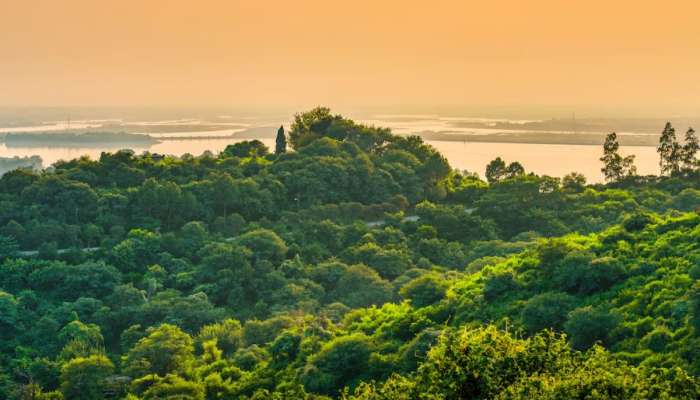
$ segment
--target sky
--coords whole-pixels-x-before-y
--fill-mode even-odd
[[[321,103],[337,107],[382,106],[584,106],[606,110],[653,110],[665,113],[700,115],[700,2],[694,0],[521,1],[311,0],[280,1],[88,0],[0,0],[0,106],[233,106],[302,108]]]

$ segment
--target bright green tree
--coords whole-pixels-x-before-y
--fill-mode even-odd
[[[176,326],[168,324],[162,324],[157,328],[151,329],[148,336],[141,339],[136,344],[127,354],[124,361],[127,371],[135,376],[142,376],[148,374],[156,374],[162,376],[172,373],[178,373],[184,371],[188,363],[192,361],[194,352],[193,341],[189,335]]]
[[[78,400],[96,400],[105,398],[104,391],[107,386],[105,381],[113,372],[114,366],[110,360],[104,355],[93,355],[85,358],[81,357],[75,358],[67,362],[61,369],[61,382],[60,389],[65,399]]]

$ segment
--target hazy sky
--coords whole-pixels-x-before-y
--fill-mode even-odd
[[[583,1],[469,1],[297,0],[291,1],[129,0],[0,0],[0,105],[232,105],[264,105],[300,108],[319,103],[345,107],[366,105],[590,105],[607,109],[638,107],[684,113],[700,110],[700,6],[698,1],[593,0]]]

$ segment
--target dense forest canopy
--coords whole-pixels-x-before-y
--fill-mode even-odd
[[[233,144],[218,155],[171,157],[122,151],[57,163],[51,171],[14,170],[0,177],[0,398],[15,399],[467,399],[574,398],[597,399],[699,398],[700,394],[700,185],[695,134],[690,129],[681,142],[667,125],[659,147],[662,177],[637,177],[632,158],[619,156],[616,135],[607,137],[601,160],[609,184],[588,186],[583,175],[572,173],[562,179],[528,173],[525,166],[498,158],[487,166],[486,178],[452,169],[443,156],[419,138],[396,136],[386,129],[361,125],[321,107],[297,115],[288,132],[279,128],[274,152],[257,140]]]

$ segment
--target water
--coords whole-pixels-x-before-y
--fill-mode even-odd
[[[116,118],[111,115],[99,114],[90,119],[76,120],[72,122],[41,120],[35,125],[10,128],[0,126],[0,134],[11,132],[62,132],[69,126],[74,130],[96,128],[105,131],[147,134],[161,141],[157,144],[131,148],[138,154],[147,151],[178,156],[188,153],[196,156],[208,151],[217,154],[230,144],[245,140],[230,137],[239,133],[248,137],[264,136],[262,140],[269,148],[274,149],[274,135],[279,124],[289,127],[288,116],[261,117],[257,116],[231,116],[217,115],[205,118],[179,114],[170,118],[139,118],[128,120]],[[573,171],[584,174],[590,183],[603,182],[600,159],[603,145],[498,143],[426,140],[443,154],[454,168],[475,172],[483,177],[486,165],[497,156],[508,162],[519,161],[529,171],[542,175],[561,177]],[[437,132],[463,135],[506,134],[529,132],[544,134],[572,132],[560,129],[567,126],[568,121],[548,120],[468,117],[452,116],[397,114],[393,115],[371,114],[357,120],[363,123],[391,128],[393,132],[400,135]],[[103,151],[114,152],[125,146],[105,144],[101,147],[7,147],[0,140],[0,157],[40,155],[46,167],[60,160],[69,160],[85,155],[97,160]],[[647,135],[661,122],[644,120],[606,120],[590,119],[576,124],[580,128],[597,130],[601,135],[606,131],[616,130],[624,135]],[[658,158],[655,147],[621,146],[621,155],[634,154],[639,175],[658,174]],[[526,127],[533,122],[540,125]]]
[[[453,168],[476,172],[483,178],[485,167],[490,161],[499,156],[507,162],[518,161],[529,171],[542,175],[561,177],[573,171],[584,174],[591,183],[602,182],[603,177],[600,171],[601,165],[599,160],[603,146],[535,144],[455,142],[451,141],[427,141],[444,155],[449,161]],[[98,159],[102,151],[116,152],[121,147],[83,148],[38,147],[25,148],[19,147],[7,148],[4,144],[0,144],[0,157],[37,155],[41,156],[45,167],[59,160],[67,160],[87,155],[93,159]],[[218,138],[191,140],[166,140],[149,147],[134,147],[133,150],[138,154],[144,151],[163,154],[181,155],[187,153],[194,155],[200,155],[207,150],[215,154],[223,150],[226,146],[244,139]],[[621,147],[621,153],[625,155],[632,154],[636,156],[635,162],[639,175],[658,174],[658,156],[654,147]],[[274,139],[259,139],[270,148],[274,149]]]
[[[604,178],[600,170],[603,164],[598,160],[602,154],[602,146],[541,144],[456,142],[440,141],[428,141],[448,159],[453,168],[476,172],[483,178],[486,165],[497,156],[508,162],[519,161],[528,172],[534,172],[539,175],[547,175],[557,177],[562,177],[571,172],[578,172],[586,176],[589,183],[603,182]],[[659,173],[658,162],[658,155],[655,148],[637,146],[633,147],[620,147],[620,153],[624,156],[634,154],[637,168],[639,175],[655,175]]]

